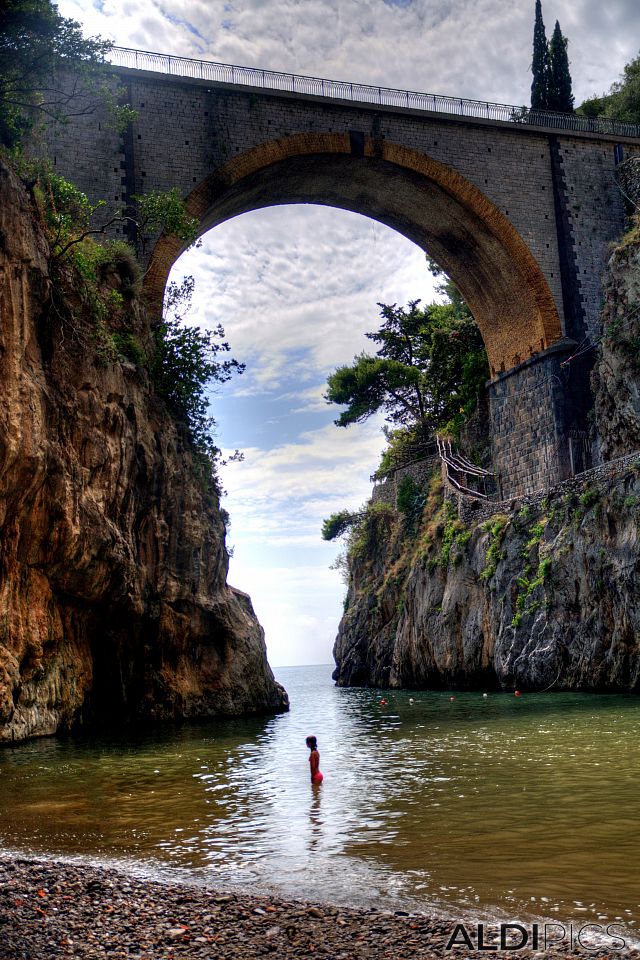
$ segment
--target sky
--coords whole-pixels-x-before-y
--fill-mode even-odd
[[[233,551],[228,582],[250,593],[265,633],[271,665],[329,663],[346,590],[339,571],[331,568],[341,546],[321,541],[321,520],[337,510],[358,508],[370,495],[369,475],[376,469],[383,444],[379,420],[343,429],[332,424],[339,411],[327,405],[322,396],[327,374],[371,345],[363,335],[377,326],[378,302],[403,304],[412,299],[433,300],[436,293],[421,250],[385,226],[351,213],[328,208],[300,205],[269,208],[237,217],[208,232],[199,248],[186,252],[174,266],[173,279],[193,274],[197,288],[188,321],[206,327],[223,323],[235,357],[247,364],[246,372],[212,396],[218,443],[224,450],[242,449],[245,460],[223,468],[224,505],[232,517],[228,542]],[[514,104],[529,102],[534,0],[196,0],[58,0],[60,12],[81,22],[86,35],[98,34],[123,46],[276,70]],[[630,0],[542,0],[548,37],[557,18],[567,38],[576,102],[606,91],[640,49],[640,2]]]

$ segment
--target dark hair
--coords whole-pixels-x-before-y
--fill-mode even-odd
[[[317,750],[317,738],[314,736],[308,736],[306,739],[306,745],[312,750]]]

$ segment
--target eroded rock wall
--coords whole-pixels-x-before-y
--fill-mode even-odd
[[[0,679],[0,741],[50,734],[81,724],[219,715],[286,709],[286,693],[275,681],[266,659],[264,637],[247,596],[226,585],[228,563],[224,527],[217,496],[205,493],[193,471],[189,444],[151,388],[145,370],[128,362],[104,362],[89,323],[75,304],[65,319],[51,302],[46,246],[31,199],[8,168],[0,166]]]
[[[602,314],[602,345],[597,351],[597,358],[592,377],[595,399],[595,418],[601,457],[605,461],[624,455],[631,450],[640,450],[640,233],[634,238],[629,238],[616,249],[609,262],[605,286],[605,296]]]
[[[640,462],[607,484],[606,492],[590,486],[569,491],[561,487],[537,504],[495,515],[479,524],[462,524],[438,492],[432,493],[423,524],[415,534],[405,534],[403,517],[389,513],[378,518],[366,552],[353,563],[347,607],[334,648],[338,684],[420,688],[431,687],[602,690],[640,690],[640,606],[637,585],[640,580]]]

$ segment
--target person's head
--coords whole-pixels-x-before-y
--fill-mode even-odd
[[[308,736],[306,739],[306,743],[307,747],[311,750],[317,750],[317,738],[314,736]]]

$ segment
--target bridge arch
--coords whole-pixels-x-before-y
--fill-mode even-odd
[[[507,217],[473,184],[451,168],[429,156],[391,142],[357,134],[299,134],[267,142],[234,157],[206,177],[185,199],[188,213],[199,220],[201,234],[221,222],[248,211],[278,204],[309,203],[332,206],[363,214],[388,225],[427,250],[454,281],[469,304],[485,342],[493,375],[508,370],[559,340],[563,334],[560,320],[549,286],[534,256]],[[170,269],[184,248],[175,238],[162,234],[152,251],[145,283],[147,294],[153,303],[161,302]]]

